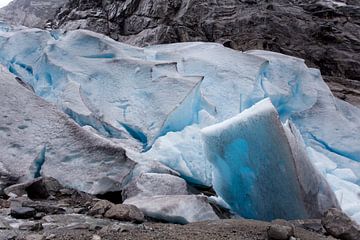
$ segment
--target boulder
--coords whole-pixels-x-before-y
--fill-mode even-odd
[[[39,231],[43,230],[43,228],[42,223],[38,222],[26,222],[24,223],[19,226],[19,230],[28,231]]]
[[[114,206],[114,204],[106,200],[101,200],[97,202],[96,202],[90,209],[88,214],[92,216],[103,216],[108,210]]]
[[[50,177],[41,177],[22,183],[13,185],[9,187],[4,190],[5,194],[9,196],[12,193],[18,196],[27,195],[31,199],[47,199],[49,196],[54,194],[59,191],[62,187],[60,183],[55,179]]]
[[[47,238],[43,235],[39,234],[29,234],[31,235],[27,235],[25,238],[25,240],[44,240]]]
[[[11,228],[9,224],[7,222],[3,221],[0,219],[0,230],[10,230]]]
[[[0,172],[0,198],[5,198],[7,197],[5,193],[4,194],[4,190],[8,187],[17,183],[18,182],[18,178],[2,172]]]
[[[276,224],[274,224],[269,227],[267,231],[269,239],[278,240],[287,240],[291,237],[294,236],[294,228],[288,226]]]
[[[66,212],[64,208],[57,206],[56,202],[53,203],[36,201],[24,201],[23,203],[22,201],[22,206],[25,207],[32,208],[36,210],[36,212],[41,212],[47,214],[63,214]]]
[[[22,219],[28,219],[34,217],[36,214],[36,212],[34,208],[24,207],[15,207],[17,208],[12,208],[10,213],[13,218]]]
[[[2,199],[0,199],[0,209],[3,208],[9,208],[10,206],[10,202],[6,200]]]
[[[359,240],[360,238],[360,226],[353,221],[344,213],[341,210],[333,208],[327,211],[322,219],[322,223],[327,232],[327,233],[336,238],[344,240]]]
[[[111,219],[122,221],[126,221],[139,223],[144,222],[144,215],[136,206],[124,204],[118,204],[113,206],[108,210],[107,210],[104,216],[105,217]]]

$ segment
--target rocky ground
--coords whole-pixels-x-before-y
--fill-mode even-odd
[[[334,239],[333,236],[343,239],[357,240],[360,236],[359,227],[342,213],[335,209],[329,211],[323,220],[298,220],[294,221],[276,220],[270,223],[243,219],[224,219],[216,221],[199,222],[183,225],[164,223],[149,218],[133,205],[118,204],[61,186],[54,178],[41,178],[25,183],[12,185],[14,180],[3,176],[0,204],[0,240],[16,239],[21,240],[72,239],[82,240],[121,239],[252,239],[289,239],[294,240],[299,239],[304,240],[309,239]]]

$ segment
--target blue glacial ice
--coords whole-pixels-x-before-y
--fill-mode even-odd
[[[345,212],[360,223],[360,110],[334,97],[322,79],[319,70],[308,68],[301,59],[265,51],[238,52],[214,43],[180,43],[139,48],[116,42],[102,35],[83,30],[64,32],[52,32],[36,29],[12,28],[2,24],[0,28],[0,62],[7,70],[20,79],[39,96],[56,106],[76,122],[89,135],[125,150],[127,157],[143,165],[155,160],[178,172],[187,182],[207,186],[216,185],[218,168],[209,161],[205,151],[206,146],[201,136],[202,129],[225,121],[236,116],[265,98],[270,99],[282,123],[289,121],[304,141],[307,158],[328,182]],[[44,148],[47,160],[49,153],[60,156],[46,141],[39,141],[45,135],[40,135],[31,146],[31,151],[21,151],[17,148],[9,148],[9,137],[1,147],[3,152],[7,152],[9,156],[1,161],[9,169],[12,161],[28,163],[20,170],[24,174],[38,174],[41,165],[40,171],[52,171],[58,177],[64,173],[56,169],[62,168],[82,173],[86,151],[73,151],[63,158],[58,158],[59,163],[52,170],[48,160],[42,163],[40,153]],[[82,190],[97,192],[108,180],[99,181],[97,174],[92,180],[84,179]],[[101,156],[90,160],[93,168],[101,167],[97,171],[109,171],[111,164]],[[257,209],[258,213],[250,216],[265,218],[279,217]],[[117,182],[121,180],[114,171],[101,175]],[[250,169],[248,183],[240,192],[253,188]],[[1,119],[0,132],[5,135],[6,123]],[[239,171],[246,171],[241,167],[245,162],[236,162]],[[157,173],[155,165],[150,165],[147,170]],[[232,175],[223,168],[221,175]],[[227,199],[224,193],[217,191],[221,198]],[[298,217],[306,214],[297,209]],[[273,187],[286,191],[283,185]],[[241,199],[235,199],[236,204],[242,205]],[[10,107],[1,104],[2,111]],[[233,207],[233,211],[241,212],[238,208]],[[275,177],[277,172],[268,172]],[[314,182],[321,183],[316,176]],[[235,156],[244,154],[236,151]],[[266,143],[266,139],[257,139]],[[66,182],[72,182],[69,176]]]
[[[283,219],[310,218],[319,218],[328,209],[332,207],[338,207],[337,201],[327,182],[315,169],[307,157],[305,146],[295,127],[290,123],[285,128],[280,120],[277,112],[269,99],[265,99],[234,117],[217,124],[202,129],[205,145],[205,151],[209,160],[214,165],[214,189],[230,206],[235,211],[246,218],[271,220],[279,217]]]

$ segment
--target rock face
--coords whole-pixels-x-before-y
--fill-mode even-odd
[[[46,22],[54,17],[61,6],[67,2],[67,0],[45,0],[47,1],[39,0],[13,0],[9,5],[5,7],[0,10],[0,19],[6,20],[12,24],[19,25],[23,25],[29,27],[39,27],[41,28],[45,26]]]
[[[225,46],[240,50],[259,49],[269,50],[291,55],[305,59],[309,66],[320,68],[322,73],[337,96],[350,102],[360,105],[360,57],[359,53],[360,35],[360,0],[329,1],[317,0],[306,1],[284,0],[254,0],[248,1],[228,0],[224,1],[180,0],[171,1],[157,0],[104,1],[98,0],[90,1],[70,0],[56,17],[55,24],[58,28],[69,29],[83,28],[106,34],[115,39],[124,42],[141,46],[152,44],[194,41],[206,41],[223,43]]]

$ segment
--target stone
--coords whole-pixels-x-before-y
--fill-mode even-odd
[[[127,221],[131,222],[140,223],[144,222],[144,215],[136,206],[130,205],[120,204],[118,204],[113,206],[108,210],[105,212],[104,217],[111,219],[122,221]]]
[[[269,239],[278,240],[287,240],[294,235],[294,228],[287,226],[275,224],[269,227],[267,231]]]
[[[34,199],[47,199],[49,196],[54,195],[60,191],[63,188],[61,184],[55,179],[51,177],[43,177],[36,181],[35,181],[31,184],[25,189],[28,194],[29,198]]]
[[[12,1],[9,5],[1,9],[0,10],[0,17],[15,25],[19,25],[38,27],[44,27],[48,19],[50,19],[55,15],[58,10],[67,0],[49,0],[45,1],[41,0],[15,0],[17,1]]]
[[[92,238],[92,240],[101,240],[101,237],[98,235],[93,235]]]
[[[97,216],[95,215],[103,216],[108,210],[114,206],[114,204],[106,200],[101,200],[97,202],[96,202],[92,208],[90,209],[88,214],[92,216]]]
[[[43,235],[39,234],[30,234],[32,235],[27,235],[25,238],[25,240],[44,240],[47,238]]]
[[[3,208],[9,208],[10,206],[10,201],[4,200],[5,199],[0,199],[0,209]]]
[[[60,184],[56,179],[48,177],[41,177],[29,181],[13,185],[9,187],[4,190],[5,194],[9,196],[10,192],[18,196],[29,195],[27,196],[31,199],[47,199],[51,194],[55,194],[57,192],[62,188]]]
[[[305,230],[315,232],[323,235],[327,232],[326,231],[321,223],[321,219],[303,219],[301,220],[295,220],[289,221],[296,227],[297,227],[305,229]]]
[[[34,217],[36,214],[36,212],[34,208],[24,207],[19,207],[11,209],[11,215],[13,218],[22,219],[28,219]]]
[[[24,201],[22,204],[23,207],[27,207],[32,208],[36,210],[36,212],[41,212],[47,214],[63,214],[67,211],[65,209],[60,207],[53,203],[52,204],[47,202],[34,201]]]
[[[3,221],[0,219],[0,230],[10,230],[11,228],[9,224],[7,222]]]
[[[18,182],[18,178],[16,177],[14,177],[6,173],[4,173],[0,171],[0,198],[5,198],[6,196],[5,192],[4,194],[4,189],[5,189],[10,186],[16,184]],[[1,208],[1,204],[0,202],[0,206]]]
[[[56,237],[56,235],[55,234],[51,234],[47,236],[46,239],[47,240],[55,239]]]
[[[24,223],[19,226],[19,230],[28,231],[39,231],[43,230],[43,227],[41,222],[26,222]]]
[[[37,212],[35,216],[34,215],[34,219],[39,220],[43,218],[43,217],[47,215],[43,212]]]
[[[335,208],[332,208],[327,211],[322,219],[322,224],[327,232],[327,233],[336,238],[344,240],[356,240],[360,239],[360,226],[353,221],[344,213],[340,210]]]

